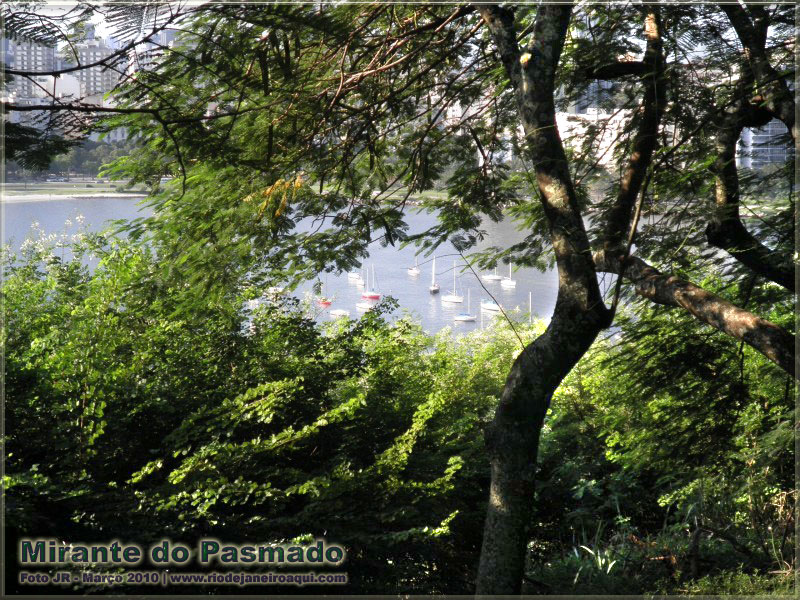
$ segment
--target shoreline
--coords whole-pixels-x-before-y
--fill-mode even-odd
[[[146,198],[149,194],[141,192],[119,193],[92,193],[79,192],[72,194],[20,194],[8,195],[4,194],[0,195],[0,204],[8,204],[32,202],[42,202],[62,200],[110,199],[142,198]]]

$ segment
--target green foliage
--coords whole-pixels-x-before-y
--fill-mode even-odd
[[[6,508],[9,536],[58,534],[66,539],[131,539],[145,545],[167,536],[190,543],[208,535],[235,542],[306,540],[321,536],[347,545],[350,592],[470,592],[480,544],[489,477],[481,433],[521,344],[508,323],[454,339],[447,330],[432,338],[409,320],[387,321],[390,303],[358,320],[316,325],[292,302],[261,301],[254,311],[246,302],[259,295],[246,273],[223,294],[198,300],[178,270],[163,269],[153,251],[132,241],[83,234],[64,258],[45,240],[29,241],[19,257],[8,257],[4,287],[7,418]],[[543,431],[527,581],[528,591],[550,593],[698,593],[723,582],[726,590],[787,590],[784,574],[794,551],[790,397],[785,378],[760,355],[713,335],[698,348],[695,322],[670,310],[622,317],[619,336],[598,344],[557,391]],[[524,342],[541,333],[544,325],[515,324]],[[663,361],[651,362],[652,349],[667,343]]]
[[[5,160],[12,161],[23,169],[34,171],[41,171],[47,169],[55,156],[67,152],[79,143],[75,140],[69,140],[55,134],[45,134],[36,128],[10,122],[4,124],[2,137],[0,141],[4,146]]]
[[[68,151],[63,151],[50,162],[48,171],[52,173],[74,173],[94,177],[102,176],[101,171],[104,165],[136,151],[138,141],[134,139],[112,142],[87,140],[73,143]]]
[[[644,590],[665,594],[709,594],[715,584],[728,593],[783,593],[791,589],[795,506],[793,441],[789,433],[794,407],[791,381],[763,356],[720,335],[699,330],[695,320],[682,312],[644,307],[635,314],[622,315],[618,334],[595,346],[558,389],[542,441],[535,527],[530,549],[529,591],[537,593],[584,593],[637,594]]]
[[[128,538],[144,544],[167,534],[186,541],[210,534],[230,541],[326,538],[348,545],[352,593],[471,593],[488,488],[488,467],[481,436],[520,344],[507,325],[459,339],[427,335],[409,321],[388,322],[389,304],[359,320],[319,327],[290,301],[264,301],[253,313],[244,307],[267,286],[317,278],[322,271],[350,270],[366,258],[370,244],[416,243],[429,252],[447,240],[466,253],[484,238],[484,219],[514,218],[526,232],[522,241],[475,254],[481,267],[503,260],[543,268],[551,262],[550,234],[561,218],[545,215],[520,133],[513,93],[478,15],[465,7],[382,4],[217,4],[175,13],[181,33],[153,68],[137,72],[116,98],[131,113],[104,121],[103,128],[126,127],[140,146],[123,156],[106,145],[76,149],[61,161],[150,187],[153,216],[123,225],[130,241],[89,236],[70,249],[69,261],[37,242],[20,261],[10,257],[3,289],[7,405],[6,480],[9,539],[21,532],[82,540]],[[542,434],[528,575],[531,591],[553,593],[673,593],[778,591],[788,589],[784,576],[794,562],[793,383],[751,349],[698,326],[687,313],[630,304],[617,321],[619,336],[597,345],[558,389]],[[667,98],[635,251],[678,276],[685,276],[791,330],[793,297],[709,248],[703,234],[713,196],[716,115],[731,102],[732,86],[719,85],[718,73],[737,71],[729,24],[716,5],[664,5]],[[597,93],[601,107],[628,112],[610,171],[624,168],[640,112],[642,79],[625,75],[601,93],[588,70],[640,50],[642,15],[638,5],[577,7],[557,75],[562,108]],[[787,168],[742,178],[742,206],[760,216],[754,231],[776,252],[792,251],[794,203]],[[620,186],[598,172],[600,122],[567,155],[592,244],[603,242],[604,220]],[[440,218],[437,226],[411,236],[404,221],[405,200],[436,185],[444,190],[421,201]],[[788,52],[789,5],[771,10],[770,53]],[[162,22],[165,12],[131,5],[109,11],[115,22]],[[515,8],[521,39],[530,35],[535,6]],[[23,131],[20,137],[40,163],[52,151]],[[707,49],[702,69],[683,68],[700,47]],[[542,329],[539,325],[520,334],[528,341]]]
[[[729,571],[711,576],[706,576],[684,587],[671,592],[676,593],[696,595],[734,595],[749,596],[753,595],[766,596],[791,596],[794,588],[792,579],[789,575],[779,577],[744,573],[735,571]]]
[[[518,346],[508,328],[456,340],[444,334],[433,339],[407,320],[388,323],[377,309],[356,322],[337,322],[321,328],[291,304],[264,303],[252,314],[245,306],[252,289],[192,305],[185,300],[192,290],[164,277],[151,250],[132,242],[100,236],[83,236],[65,261],[42,239],[25,245],[24,256],[8,256],[3,298],[9,316],[4,331],[8,429],[6,482],[9,535],[58,535],[73,539],[131,539],[146,545],[166,535],[189,543],[209,535],[233,541],[305,539],[318,536],[346,544],[350,555],[347,568],[356,590],[375,592],[388,589],[468,592],[479,545],[488,476],[481,429],[502,386],[504,372]],[[91,272],[84,263],[92,255],[97,263]]]

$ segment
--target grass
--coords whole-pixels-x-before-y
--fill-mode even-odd
[[[6,183],[3,187],[3,194],[10,197],[16,196],[39,195],[48,195],[59,196],[74,195],[77,193],[84,195],[100,195],[119,192],[120,183],[68,182],[37,182],[35,183]],[[142,191],[134,187],[134,189],[125,191]]]
[[[658,592],[686,595],[704,595],[787,596],[793,596],[793,577],[789,575],[778,575],[750,574],[739,571],[724,571],[695,580],[686,583],[676,589],[667,590],[658,590]]]

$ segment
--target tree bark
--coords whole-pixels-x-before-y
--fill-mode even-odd
[[[622,248],[632,219],[636,199],[641,189],[656,146],[658,130],[666,106],[665,97],[664,66],[661,18],[657,7],[651,7],[645,16],[645,33],[647,40],[643,61],[648,70],[642,75],[644,94],[638,128],[633,140],[630,156],[621,180],[617,197],[607,214],[603,245],[606,252],[615,252]]]
[[[760,87],[764,92],[764,106],[787,126],[794,140],[798,140],[798,130],[795,118],[795,103],[793,95],[784,79],[770,63],[765,48],[769,19],[763,8],[751,4],[750,11],[755,10],[757,18],[752,19],[742,6],[735,4],[721,4],[720,8],[728,17],[745,51],[746,60]]]
[[[710,168],[715,177],[715,210],[706,229],[706,236],[710,244],[726,251],[733,257],[753,271],[793,292],[795,291],[794,266],[790,257],[767,248],[747,230],[741,220],[740,211],[740,194],[738,172],[735,160],[736,145],[744,127],[753,123],[753,118],[758,116],[759,109],[750,105],[748,97],[752,87],[753,73],[742,76],[737,86],[738,101],[727,110],[717,122],[716,150],[717,156]]]
[[[549,328],[517,357],[506,382],[495,417],[485,433],[491,467],[491,486],[476,591],[478,595],[520,593],[531,526],[536,465],[540,434],[550,400],[558,385],[590,347],[599,331],[610,324],[604,310],[591,314],[570,316],[563,303],[557,306]]]
[[[791,376],[796,377],[795,364],[794,337],[784,329],[741,308],[685,280],[662,273],[638,257],[633,256],[625,259],[622,276],[634,284],[636,293],[658,304],[683,308],[700,321],[751,346]],[[598,271],[620,274],[622,260],[598,251],[594,256]]]
[[[610,314],[602,301],[588,240],[581,216],[565,153],[556,127],[554,97],[554,76],[563,46],[572,8],[565,5],[541,5],[537,12],[531,42],[525,53],[519,51],[512,10],[483,4],[478,9],[495,42],[506,71],[514,88],[518,111],[525,136],[527,154],[533,165],[545,215],[549,224],[559,275],[558,297],[550,324],[545,333],[524,349],[516,360],[506,381],[496,413],[486,435],[492,478],[476,590],[476,594],[518,594],[521,588],[533,509],[534,478],[540,433],[550,399],[559,383],[589,348],[599,332],[610,324]]]

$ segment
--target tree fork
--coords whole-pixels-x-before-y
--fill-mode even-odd
[[[718,6],[727,16],[745,50],[745,56],[759,85],[763,87],[763,95],[766,108],[786,125],[795,141],[798,139],[798,125],[795,119],[795,103],[794,98],[787,84],[770,63],[765,48],[767,30],[769,23],[763,9],[756,9],[755,20],[751,18],[742,6],[722,3]],[[752,14],[755,5],[751,4],[748,7]]]

